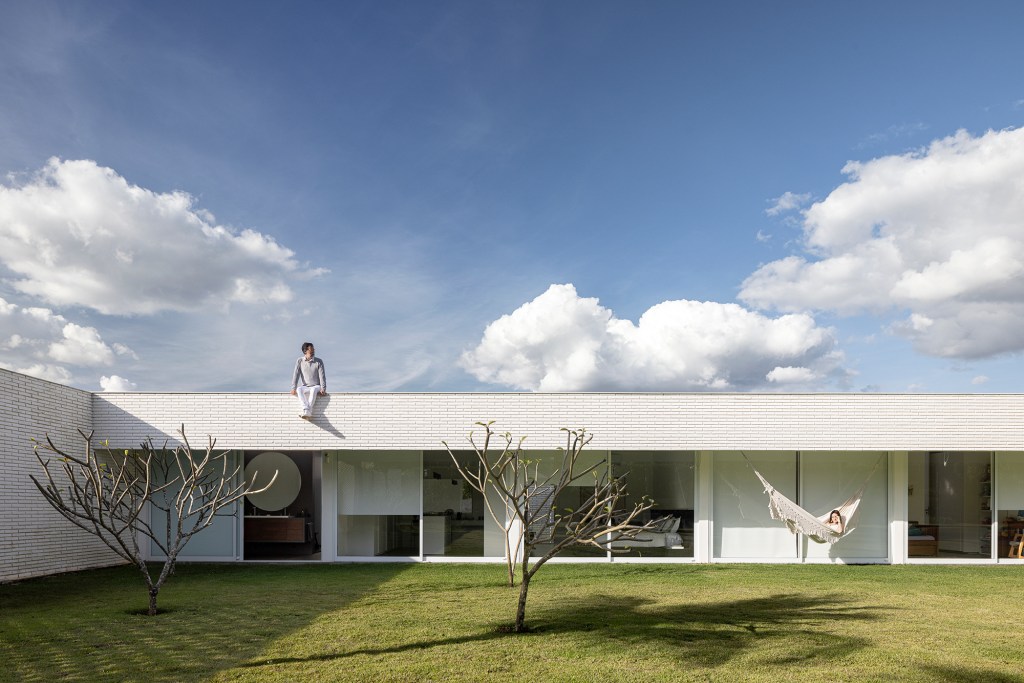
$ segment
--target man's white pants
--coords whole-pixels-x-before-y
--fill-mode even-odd
[[[311,416],[313,407],[321,389],[319,385],[311,386],[299,386],[296,388],[298,397],[301,405],[302,416]]]

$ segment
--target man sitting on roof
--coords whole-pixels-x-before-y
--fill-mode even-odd
[[[316,350],[311,342],[304,342],[301,347],[303,355],[297,359],[291,383],[291,394],[298,396],[301,406],[300,418],[310,419],[312,415],[312,409],[318,395],[327,395],[325,371],[323,361],[314,355]]]

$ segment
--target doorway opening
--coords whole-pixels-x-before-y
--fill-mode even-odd
[[[321,497],[321,456],[312,452],[245,451],[244,456],[244,468],[246,481],[255,481],[257,488],[269,483],[265,490],[246,496],[244,507],[243,536],[243,559],[265,561],[320,561]]]

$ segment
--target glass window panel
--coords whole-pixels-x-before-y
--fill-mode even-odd
[[[908,454],[908,470],[910,525],[908,541],[908,556],[915,557],[961,558],[965,559],[990,558],[992,553],[991,534],[992,510],[991,454],[987,453],[942,451],[938,452],[917,452]],[[934,543],[930,542],[921,536],[934,536]]]
[[[411,515],[339,515],[338,536],[338,555],[344,557],[371,557],[378,556],[413,557],[419,555],[419,516]]]
[[[551,502],[550,506],[553,510],[578,509],[592,496],[595,479],[607,476],[607,459],[605,451],[582,451],[577,460],[573,472],[580,476],[568,486]],[[537,480],[542,482],[549,477],[557,479],[563,464],[563,453],[559,451],[529,451],[526,456],[531,462],[531,475],[535,470]],[[607,557],[607,551],[597,546],[572,545],[567,547],[560,553],[560,557]],[[533,552],[534,557],[542,555],[564,538],[564,529],[560,526],[550,535],[549,542],[538,543]],[[538,495],[534,500],[541,501],[544,495]],[[593,468],[591,472],[587,472],[588,468]]]
[[[229,508],[222,510],[222,514],[217,516],[207,528],[194,535],[179,554],[179,559],[200,558],[233,558],[236,554],[236,526],[238,522],[236,515],[240,505],[236,504]],[[168,520],[165,512],[151,505],[150,516],[152,528],[158,533],[167,528]],[[173,499],[180,490],[180,486],[175,489],[170,489],[153,497],[163,506],[173,506]],[[236,450],[227,453],[229,471],[241,463],[241,453]],[[150,540],[152,557],[163,558],[163,552]],[[166,481],[154,471],[154,484],[158,485]],[[170,521],[171,526],[177,524],[177,517],[172,515]],[[171,476],[174,477],[175,468],[172,464]]]
[[[1001,509],[1006,509],[1014,511],[1014,517],[1019,512],[1024,511],[1024,453],[997,453],[997,499]]]
[[[366,451],[362,452],[339,452],[337,458],[338,466],[339,514],[418,515],[420,511],[420,491],[421,477],[419,452]]]
[[[713,518],[714,522],[713,549],[715,558],[736,559],[798,558],[796,538],[784,524],[771,518],[768,507],[769,500],[763,486],[741,454],[736,452],[714,452],[713,457]],[[746,454],[753,465],[780,493],[796,501],[796,452],[755,452]]]
[[[865,485],[864,494],[854,519],[854,531],[833,544],[819,544],[804,538],[804,551],[807,558],[837,558],[841,559],[872,558],[879,559],[888,557],[888,462],[886,454],[877,452],[840,453],[836,452],[800,452],[802,507],[817,516],[826,514],[843,503]]]
[[[1024,553],[1024,453],[996,453],[996,499],[999,506],[998,519],[998,557],[1020,559]]]
[[[655,531],[644,532],[634,540],[620,542],[621,546],[630,547],[630,552],[620,557],[693,557],[693,539],[695,476],[695,453],[688,451],[624,451],[611,453],[614,476],[626,475],[627,495],[620,507],[627,510],[646,496],[654,501],[655,507],[637,521],[641,523],[661,519],[664,525]]]
[[[504,557],[506,540],[504,530],[506,507],[495,491],[489,490],[486,504],[483,496],[469,487],[462,479],[447,451],[429,451],[424,453],[423,467],[424,555]],[[605,475],[607,468],[605,454],[599,451],[587,451],[580,454],[575,471],[583,474],[553,501],[553,508],[578,508],[592,493],[594,475],[584,472],[593,466],[595,475]],[[562,453],[555,451],[528,451],[525,456],[530,462],[528,475],[542,481],[558,473],[563,463]],[[597,547],[571,546],[562,552],[561,556],[605,556],[607,552]],[[454,453],[464,467],[474,468],[478,458],[472,451]],[[550,547],[550,543],[541,543],[535,548],[534,555],[542,554]],[[551,538],[551,544],[559,540],[558,535]],[[499,515],[497,521],[492,513]]]
[[[480,557],[485,555],[485,545],[490,547],[490,556],[504,557],[503,535],[501,528],[488,512],[482,494],[470,487],[462,477],[451,456],[447,451],[426,451],[423,456],[423,500],[424,528],[423,549],[424,555],[439,555],[459,557]],[[475,471],[477,456],[471,450],[455,453],[461,466]],[[504,506],[498,506],[494,510],[504,510]],[[491,543],[486,543],[487,538],[491,538]]]
[[[336,453],[338,492],[338,556],[419,556],[420,520],[420,503],[422,475],[420,452],[366,451],[347,452]]]

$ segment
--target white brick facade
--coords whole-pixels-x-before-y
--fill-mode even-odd
[[[595,435],[592,445],[596,449],[663,450],[797,450],[896,451],[929,450],[1024,450],[1024,395],[748,394],[567,394],[483,393],[445,394],[332,394],[318,401],[313,423],[299,419],[296,399],[284,393],[197,394],[95,394],[93,400],[94,429],[118,447],[135,446],[148,435],[157,440],[172,438],[182,422],[193,444],[204,442],[206,433],[214,436],[223,448],[328,449],[439,449],[443,439],[457,447],[478,420],[495,420],[495,428],[528,436],[528,444],[538,449],[560,445],[559,428],[584,426]]]
[[[176,443],[176,430],[184,424],[192,444],[203,446],[209,433],[221,448],[291,450],[438,450],[443,439],[459,449],[477,420],[494,420],[497,429],[528,437],[527,446],[544,450],[564,443],[559,428],[584,426],[595,435],[592,449],[698,451],[702,459],[713,458],[714,451],[885,451],[895,454],[929,450],[1024,451],[1024,395],[746,394],[523,394],[519,393],[357,394],[333,393],[318,400],[313,422],[299,419],[297,399],[284,393],[130,393],[92,394],[0,369],[0,465],[0,581],[117,563],[118,559],[96,540],[62,520],[43,500],[27,476],[39,472],[29,439],[49,433],[61,447],[81,448],[76,428],[93,429],[98,440],[108,439],[113,447],[133,447],[146,438]],[[895,455],[890,491],[905,491],[906,455]],[[892,521],[900,520],[899,505],[905,509],[905,496],[892,498]],[[893,527],[896,551],[905,527]],[[709,558],[704,550],[697,553],[698,562]],[[697,519],[707,519],[707,509]]]
[[[49,506],[30,480],[29,475],[40,476],[41,470],[33,451],[32,437],[42,441],[47,433],[61,449],[80,449],[83,442],[76,429],[90,430],[92,422],[92,395],[87,392],[0,369],[0,505],[0,582],[35,576],[121,563],[103,543],[66,521]]]

